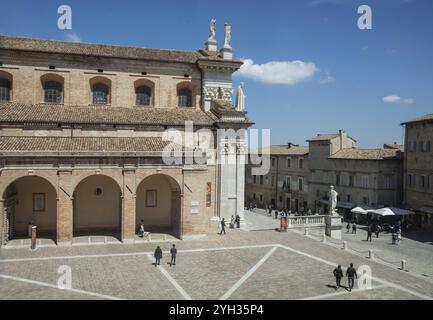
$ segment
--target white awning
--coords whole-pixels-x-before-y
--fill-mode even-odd
[[[367,210],[366,210],[363,208],[359,206],[356,207],[351,210],[352,213],[361,214],[367,214]]]
[[[413,215],[415,214],[413,211],[402,209],[391,207],[385,207],[387,208],[383,208],[374,210],[367,210],[367,212],[382,216],[402,216]]]

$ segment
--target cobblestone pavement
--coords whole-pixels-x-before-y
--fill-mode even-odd
[[[160,266],[154,266],[152,256],[156,243],[147,243],[130,245],[118,244],[41,248],[33,252],[26,249],[0,249],[0,299],[275,299],[424,299],[433,297],[433,283],[404,272],[330,246],[293,232],[281,233],[270,230],[252,232],[228,229],[227,236],[212,234],[203,239],[175,242],[179,252],[176,266],[170,266],[168,251],[172,244],[168,242],[159,243],[165,252]],[[335,290],[332,271],[337,263],[347,266],[351,261],[355,266],[368,265],[372,271],[372,289],[349,292],[343,288]],[[62,265],[70,266],[72,273],[72,289],[57,289],[59,276],[58,269]],[[346,277],[341,283],[346,284]]]
[[[414,273],[426,278],[426,280],[433,282],[433,245],[428,242],[423,242],[417,241],[407,238],[403,231],[403,239],[399,245],[392,245],[391,233],[381,233],[378,239],[373,233],[372,241],[365,241],[367,237],[367,231],[365,230],[365,226],[359,226],[356,234],[346,233],[346,225],[344,222],[343,227],[342,241],[348,241],[349,248],[359,252],[366,252],[371,249],[373,249],[375,257],[380,261],[400,267],[401,265],[401,260],[406,260],[407,264],[406,265],[407,269]],[[341,241],[335,241],[340,243]]]

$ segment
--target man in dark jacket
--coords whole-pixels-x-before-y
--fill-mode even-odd
[[[340,286],[341,280],[343,276],[343,272],[341,268],[341,265],[338,265],[337,268],[334,269],[333,273],[336,280],[336,291]]]
[[[240,216],[237,214],[235,218],[236,227],[239,228],[240,228]]]
[[[349,291],[351,291],[354,285],[354,278],[357,278],[357,274],[356,270],[353,266],[353,263],[350,263],[350,267],[348,268],[346,272],[346,276],[348,277],[348,283]]]
[[[155,266],[160,265],[160,260],[162,257],[162,251],[160,247],[161,246],[157,246],[157,247],[154,253],[154,256],[156,260],[155,261]]]
[[[367,236],[367,240],[365,241],[370,241],[371,243],[372,238],[373,228],[371,224],[368,227]]]
[[[175,246],[175,245],[174,243],[171,249],[170,248],[171,259],[170,266],[171,266],[176,264],[176,260],[177,250]]]
[[[225,235],[226,234],[225,230],[226,222],[225,224],[225,220],[226,219],[222,218],[221,223],[221,230],[219,234],[220,235],[222,235],[223,231]]]

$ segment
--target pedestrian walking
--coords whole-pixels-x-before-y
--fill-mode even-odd
[[[235,218],[236,228],[240,228],[240,217],[237,213]]]
[[[350,231],[350,223],[347,223],[346,230],[348,231],[345,233],[349,233]]]
[[[226,225],[225,220],[226,219],[222,218],[221,223],[221,230],[219,234],[220,235],[222,235],[223,231],[225,235],[226,234],[225,227]]]
[[[372,225],[369,225],[367,233],[367,237],[366,241],[370,241],[371,243],[372,237]]]
[[[334,269],[333,273],[336,280],[336,291],[341,285],[341,280],[343,276],[343,272],[341,268],[341,265],[339,265]]]
[[[376,238],[380,238],[379,237],[381,231],[381,229],[380,225],[376,225],[376,231],[375,229]]]
[[[275,219],[278,219],[278,215],[279,213],[277,208],[274,212],[275,216]]]
[[[176,263],[177,250],[175,246],[175,244],[173,244],[171,249],[170,250],[171,257],[170,266],[175,265]]]
[[[353,266],[353,263],[350,263],[350,267],[348,268],[346,272],[346,276],[348,277],[348,285],[349,291],[352,291],[352,289],[354,286],[354,279],[357,278],[357,274],[356,270]]]
[[[356,223],[352,223],[352,234],[356,234],[357,228],[357,227]]]
[[[139,237],[143,238],[145,231],[144,226],[144,222],[145,221],[141,220],[139,226]]]
[[[160,247],[161,246],[157,246],[157,248],[156,248],[154,253],[155,261],[155,266],[160,265],[160,261],[162,257],[162,251]]]
[[[230,229],[233,229],[234,227],[235,219],[233,215],[232,214],[229,226]]]

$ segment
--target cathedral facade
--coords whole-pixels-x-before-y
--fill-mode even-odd
[[[230,26],[226,26],[226,40],[222,49],[217,48],[213,23],[205,49],[195,51],[180,51],[79,43],[0,36],[0,244],[5,245],[9,240],[28,237],[28,225],[36,225],[39,236],[53,239],[58,244],[70,244],[74,236],[91,235],[112,235],[124,242],[134,242],[139,224],[143,223],[147,231],[168,233],[181,238],[207,234],[213,223],[236,214],[242,215],[244,207],[244,163],[245,141],[242,135],[232,136],[216,134],[220,130],[244,130],[252,124],[243,108],[237,108],[233,104],[232,75],[243,63],[234,58],[230,44]],[[171,148],[179,161],[167,161],[163,154]],[[207,147],[198,147],[192,142],[204,138],[211,142]],[[219,162],[221,154],[235,159],[228,164]],[[173,143],[173,135],[166,132],[177,132],[178,139]],[[205,161],[195,161],[199,153]]]

